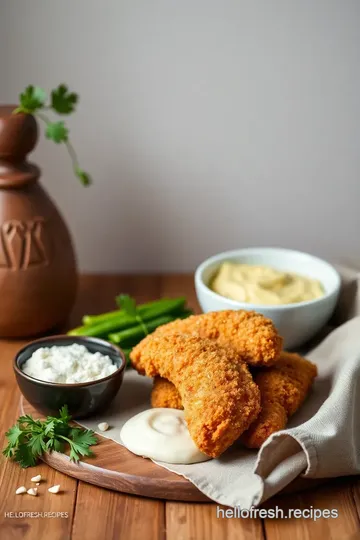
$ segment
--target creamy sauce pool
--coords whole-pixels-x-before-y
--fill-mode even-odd
[[[289,304],[307,301],[322,297],[325,293],[322,284],[318,280],[293,273],[283,271],[267,266],[242,264],[229,262],[225,262],[220,267],[210,286],[213,291],[223,296],[236,301],[257,304],[279,305],[284,304]]]
[[[212,458],[200,452],[191,438],[184,417],[184,411],[174,409],[162,408],[154,408],[142,412],[129,419],[122,428],[120,434],[124,446],[130,451],[137,455],[159,461],[175,464],[188,464],[202,462]]]

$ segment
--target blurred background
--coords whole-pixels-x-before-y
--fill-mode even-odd
[[[206,257],[223,250],[254,245],[292,247],[350,264],[359,263],[360,199],[360,3],[356,0],[100,0],[2,0],[0,10],[0,102],[14,104],[20,91],[31,82],[48,90],[63,82],[81,95],[77,114],[69,120],[72,140],[84,167],[92,173],[95,185],[85,190],[74,180],[66,151],[41,137],[41,143],[31,158],[43,168],[43,182],[65,216],[73,235],[82,272],[123,272],[190,271]]]

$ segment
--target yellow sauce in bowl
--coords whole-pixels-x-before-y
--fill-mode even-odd
[[[224,262],[220,267],[211,283],[210,288],[218,294],[225,297],[236,301],[255,304],[270,305],[278,305],[289,304],[313,300],[321,297],[325,294],[324,289],[320,281],[290,272],[278,270],[269,266],[244,264],[240,263]]]

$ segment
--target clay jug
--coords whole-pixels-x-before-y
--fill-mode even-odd
[[[0,337],[26,337],[41,334],[64,322],[72,308],[75,298],[77,282],[76,261],[70,235],[64,221],[56,207],[39,182],[40,170],[37,166],[28,162],[26,157],[35,147],[38,135],[37,123],[33,116],[24,114],[12,114],[14,106],[0,106]]]

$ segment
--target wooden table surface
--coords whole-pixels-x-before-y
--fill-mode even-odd
[[[81,482],[49,468],[44,464],[25,470],[1,456],[0,485],[0,539],[5,540],[21,539],[82,540],[119,540],[234,540],[273,540],[284,539],[299,540],[360,539],[360,481],[355,477],[332,480],[318,488],[297,494],[278,496],[265,504],[264,508],[299,509],[311,508],[328,509],[337,508],[338,519],[260,519],[218,518],[215,504],[168,502],[137,497],[110,491]],[[194,309],[198,309],[191,276],[179,275],[163,276],[85,276],[81,278],[77,302],[70,320],[70,326],[78,325],[83,313],[98,313],[113,308],[115,295],[124,291],[141,302],[165,296],[185,295]],[[19,393],[12,370],[12,358],[23,342],[4,340],[0,342],[1,363],[0,380],[0,400],[1,446],[4,446],[6,429],[15,422],[18,415]],[[39,487],[39,494],[36,498],[28,495],[15,495],[16,488],[22,485],[29,486],[31,477],[39,473],[46,479]],[[58,495],[48,494],[47,487],[59,483],[63,492]],[[43,517],[20,517],[26,512],[43,512]],[[63,517],[45,517],[44,512],[61,512]]]

